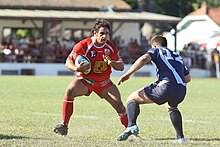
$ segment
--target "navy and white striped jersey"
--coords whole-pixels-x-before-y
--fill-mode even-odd
[[[158,78],[158,80],[167,80],[172,83],[183,84],[181,85],[186,85],[185,79],[185,75],[189,74],[189,72],[185,65],[184,66],[183,60],[181,56],[175,52],[169,49],[164,47],[159,47],[161,48],[153,48],[149,49],[147,53],[152,57],[151,61],[156,67],[157,74]]]

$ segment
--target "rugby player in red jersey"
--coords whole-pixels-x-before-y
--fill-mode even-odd
[[[58,134],[66,136],[68,132],[68,125],[71,117],[73,113],[74,99],[76,97],[85,95],[88,96],[94,91],[99,97],[104,99],[111,104],[118,114],[121,122],[126,129],[128,123],[126,111],[125,107],[122,102],[120,93],[118,89],[115,84],[111,81],[110,76],[112,68],[121,72],[124,68],[124,63],[118,55],[118,51],[116,48],[108,39],[110,31],[110,23],[103,19],[97,19],[91,31],[91,37],[85,39],[76,44],[73,48],[71,52],[66,60],[65,66],[71,71],[76,72],[76,77],[71,81],[66,90],[63,101],[62,114],[62,119],[63,117],[62,123],[56,126],[53,131]],[[80,66],[75,66],[75,60],[78,55],[83,55],[87,57],[90,61],[91,65],[81,63]],[[87,74],[83,74],[83,72],[88,70],[90,67],[91,71]]]

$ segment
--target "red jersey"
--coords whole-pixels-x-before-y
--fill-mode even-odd
[[[77,76],[86,78],[91,79],[95,81],[102,81],[110,78],[111,70],[111,66],[104,62],[103,55],[106,55],[110,57],[112,59],[110,60],[118,61],[120,57],[118,55],[118,51],[114,45],[108,40],[107,41],[103,46],[99,47],[95,46],[93,42],[92,43],[92,38],[87,38],[77,43],[73,48],[74,56],[75,59],[71,59],[75,64],[75,60],[78,55],[84,55],[90,60],[91,64],[91,70],[89,74],[87,74],[77,73]]]

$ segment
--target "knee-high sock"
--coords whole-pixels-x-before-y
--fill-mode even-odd
[[[73,113],[73,108],[74,98],[72,98],[64,97],[63,101],[62,114],[64,124],[68,126],[70,119],[70,118]]]
[[[184,138],[182,126],[182,117],[180,111],[178,109],[174,109],[174,110],[169,111],[170,118],[173,125],[175,129],[176,133],[176,137],[177,139],[182,138]]]
[[[128,120],[128,127],[130,127],[136,124],[137,118],[140,113],[140,109],[139,104],[134,100],[132,100],[128,102],[126,110],[127,110]]]
[[[127,116],[126,109],[124,109],[123,113],[118,113],[121,124],[126,128],[128,125],[128,120]]]

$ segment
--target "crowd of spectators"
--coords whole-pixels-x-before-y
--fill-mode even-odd
[[[192,68],[205,69],[209,69],[211,71],[211,75],[213,73],[215,73],[215,68],[214,57],[213,57],[215,53],[217,53],[219,58],[220,56],[219,51],[216,46],[216,48],[208,48],[207,50],[206,46],[196,43],[192,42],[192,43],[187,44],[180,53],[183,58],[184,61],[186,65],[189,69]]]
[[[81,39],[66,39],[58,40],[57,38],[53,37],[51,39],[47,39],[46,44],[45,42],[45,46],[43,49],[43,42],[42,38],[38,37],[38,38],[33,37],[29,38],[25,36],[22,37],[17,35],[14,37],[6,40],[6,39],[1,43],[0,44],[0,62],[5,62],[28,63],[64,63],[68,55],[72,49],[72,47]],[[130,40],[127,44],[121,36],[118,36],[113,39],[113,43],[115,44],[119,51],[119,53],[122,58],[126,64],[131,64],[140,56],[146,52],[149,47],[149,43],[146,39],[142,40],[139,44],[136,38],[130,38]]]
[[[75,40],[68,40],[64,39],[60,41],[59,41],[55,38],[47,39],[47,40],[45,44],[46,48],[43,48],[43,42],[42,38],[38,38],[32,37],[33,38],[28,38],[25,36],[22,37],[17,35],[15,37],[7,40],[5,40],[1,43],[0,44],[0,62],[16,62],[21,63],[19,62],[30,63],[64,63],[67,56],[71,50],[73,45],[75,44]]]
[[[184,61],[185,59],[185,63],[188,68],[193,68],[206,69],[208,68],[207,61],[208,56],[209,56],[207,52],[206,48],[198,44],[191,43],[187,45],[186,45],[181,52],[181,54],[183,58]]]
[[[33,37],[29,37],[23,36],[23,37],[16,35],[15,37],[9,38],[4,40],[0,45],[0,62],[23,63],[64,63],[69,53],[71,52],[72,48],[81,38],[74,38],[58,40],[56,37],[54,37],[47,39],[43,49],[43,42],[42,38],[38,37],[37,38]],[[125,63],[126,64],[133,64],[135,60],[146,52],[150,48],[150,44],[147,39],[143,38],[139,43],[136,38],[131,38],[127,43],[121,36],[117,36],[111,41],[115,44],[119,51],[119,54]],[[195,43],[187,44],[180,53],[188,69],[193,68],[208,69],[214,67],[213,65],[208,65],[207,59],[210,55],[207,52],[206,48]]]
[[[47,39],[43,49],[43,42],[42,38],[38,37],[37,38],[33,37],[29,37],[23,36],[23,37],[16,35],[17,36],[4,40],[0,45],[0,62],[23,63],[64,63],[69,53],[71,52],[72,48],[81,38],[74,38],[58,40],[56,37],[54,37]],[[121,36],[117,36],[111,40],[115,44],[119,51],[119,54],[125,63],[126,64],[133,64],[135,60],[146,52],[150,48],[150,44],[147,39],[144,38],[138,43],[137,39],[131,38],[127,43]],[[214,64],[208,65],[207,59],[213,55],[208,54],[206,48],[195,43],[191,43],[186,45],[180,53],[188,69],[192,68],[209,69],[214,71]]]
[[[130,37],[130,41],[126,44],[124,40],[121,36],[118,36],[114,38],[113,42],[117,47],[118,48],[120,57],[122,58],[126,65],[127,64],[133,64],[136,59],[145,53],[149,49],[150,45],[148,41],[148,40],[145,39],[141,40],[141,43],[138,43],[137,39],[131,38]]]

